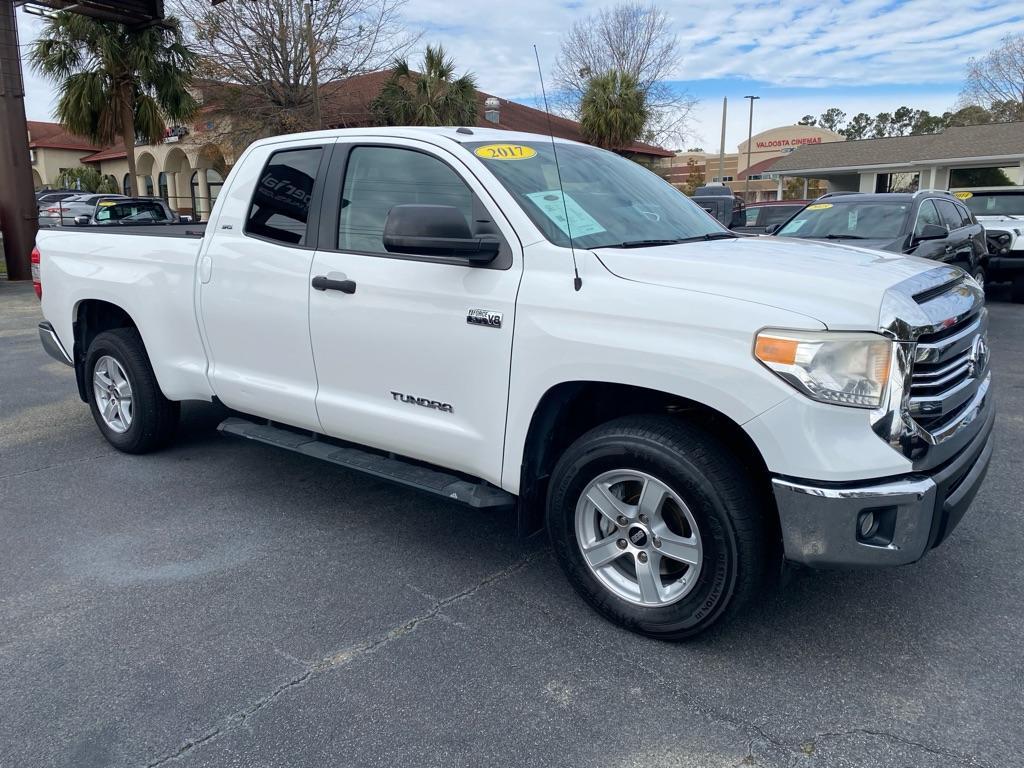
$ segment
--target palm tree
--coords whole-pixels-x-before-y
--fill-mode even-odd
[[[641,136],[649,116],[645,95],[634,74],[612,70],[593,77],[590,81],[581,102],[581,132],[588,142],[605,149],[620,150],[626,148]]]
[[[30,59],[35,69],[59,85],[58,120],[71,133],[87,137],[104,147],[120,140],[126,152],[129,170],[130,195],[134,193],[136,182],[135,149],[136,135],[154,144],[165,138],[166,121],[185,122],[198,110],[198,103],[188,90],[196,64],[196,55],[185,46],[179,24],[175,18],[167,18],[161,25],[137,28],[97,20],[70,12],[61,12],[49,17],[39,39],[31,47]]]
[[[396,59],[392,73],[371,105],[371,109],[379,125],[471,125],[476,123],[477,108],[476,81],[474,74],[467,73],[454,80],[455,61],[446,55],[442,45],[435,48],[428,45],[423,59],[421,72],[414,71],[406,59]]]

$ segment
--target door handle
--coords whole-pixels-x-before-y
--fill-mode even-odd
[[[329,278],[325,276],[317,276],[312,279],[312,287],[318,291],[334,290],[353,295],[356,291],[356,285],[355,281],[346,279],[344,280],[337,280]]]

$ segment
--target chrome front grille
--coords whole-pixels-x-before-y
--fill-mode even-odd
[[[915,470],[927,470],[941,465],[966,447],[992,418],[991,375],[988,369],[987,318],[983,290],[958,267],[942,265],[914,275],[889,289],[882,300],[879,328],[895,340],[895,362],[891,372],[887,403],[872,416],[872,427],[876,433],[913,462]]]
[[[976,312],[945,329],[919,337],[914,356],[914,363],[911,375],[908,406],[911,418],[922,428],[931,433],[941,431],[961,416],[973,401],[987,372],[988,363],[987,340],[987,315],[983,307]]]

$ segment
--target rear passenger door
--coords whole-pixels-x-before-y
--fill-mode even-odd
[[[512,229],[483,186],[455,153],[419,141],[397,139],[337,144],[324,199],[320,243],[310,276],[350,282],[351,291],[310,289],[309,321],[319,383],[316,406],[326,434],[459,470],[496,483],[500,481],[516,297],[522,268],[521,247]],[[382,232],[390,208],[402,204],[437,204],[457,207],[475,232],[484,226],[503,240],[500,255],[487,266],[473,266],[465,258],[391,254],[383,247]]]
[[[199,265],[201,327],[209,359],[208,377],[214,393],[230,408],[319,432],[320,427],[315,408],[316,375],[309,335],[309,275],[316,247],[316,212],[334,139],[255,146],[234,171],[225,199],[219,200],[215,218],[208,226]]]

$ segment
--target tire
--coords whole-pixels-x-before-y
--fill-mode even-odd
[[[161,391],[157,382],[140,335],[135,328],[119,328],[98,334],[91,344],[86,355],[85,370],[89,405],[94,419],[106,440],[119,451],[135,454],[151,452],[166,446],[174,436],[180,412],[179,403],[168,400]],[[104,405],[114,398],[119,398],[116,405],[106,412],[115,414],[112,419],[104,416]]]
[[[972,278],[981,286],[983,292],[985,291],[987,278],[985,268],[978,264],[971,273]]]
[[[620,626],[658,639],[675,640],[690,638],[741,612],[758,594],[774,584],[781,569],[781,542],[766,492],[759,492],[739,461],[712,434],[701,427],[668,417],[646,416],[619,419],[596,428],[579,438],[562,456],[552,474],[547,501],[547,526],[552,546],[563,571],[581,596],[599,613]],[[627,515],[628,525],[616,527],[588,497],[599,496],[606,505],[608,496],[594,490],[604,486],[623,500],[635,502],[651,487],[653,500],[667,488],[660,515],[648,515],[649,527],[634,524],[640,519],[640,503]],[[668,556],[670,542],[676,551],[685,540],[684,554],[695,555],[700,562],[684,565]],[[650,577],[640,580],[641,566],[654,573],[656,602],[646,601],[641,581],[647,582],[650,597]],[[609,564],[594,570],[583,553],[586,545],[594,560],[615,557]],[[601,531],[588,538],[595,526],[610,530],[603,539]],[[616,548],[627,550],[619,555],[606,543],[614,537]],[[640,546],[638,530],[647,534]]]

